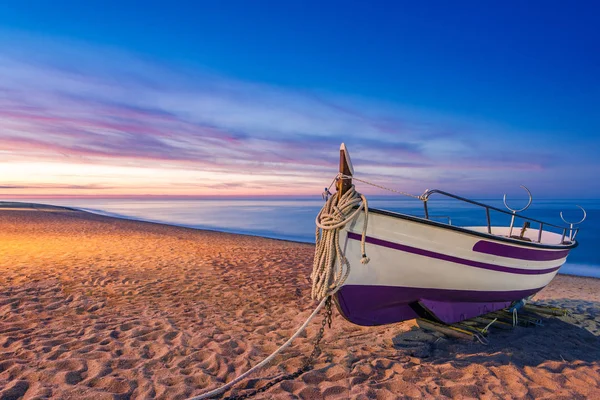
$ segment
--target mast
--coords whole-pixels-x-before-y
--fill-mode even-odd
[[[339,172],[344,175],[351,177],[354,172],[349,153],[344,143],[342,143],[340,147],[340,155]],[[347,190],[351,188],[352,184],[352,178],[340,178],[337,184],[338,199],[339,200]]]

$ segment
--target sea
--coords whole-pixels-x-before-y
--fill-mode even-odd
[[[18,201],[48,204],[71,207],[94,213],[115,217],[168,224],[199,229],[205,229],[302,242],[315,242],[315,217],[323,205],[323,199],[316,197],[296,199],[288,198],[202,199],[152,199],[148,198],[126,199],[77,198],[71,199],[23,199]],[[552,224],[565,226],[560,217],[560,211],[568,221],[579,221],[583,215],[577,204],[586,210],[587,218],[581,225],[576,238],[580,245],[571,252],[565,265],[560,269],[559,273],[600,278],[600,200],[565,200],[537,199],[523,215]],[[430,218],[460,226],[486,225],[486,209],[451,199],[435,199],[429,199]],[[422,217],[424,213],[422,202],[416,199],[392,197],[371,197],[368,206]],[[492,211],[491,216],[492,225],[509,225],[510,216]],[[479,201],[504,210],[502,200],[479,199]],[[517,219],[514,226],[520,228],[524,221]],[[533,222],[530,229],[535,229],[539,226]],[[519,199],[510,202],[519,205]],[[526,205],[526,200],[520,201]]]

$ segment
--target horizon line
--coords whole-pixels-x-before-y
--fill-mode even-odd
[[[146,199],[183,200],[200,200],[223,199],[317,199],[322,200],[321,194],[283,195],[262,194],[246,195],[156,195],[152,194],[134,195],[40,195],[16,195],[0,195],[0,202],[7,200],[50,199],[81,199],[85,200],[94,199],[103,199],[112,200],[125,199],[142,200]],[[556,197],[539,196],[535,199],[550,200],[600,200],[598,197]],[[396,199],[403,198],[407,200],[417,200],[398,194],[375,194],[367,197],[377,199],[385,198]],[[502,196],[494,197],[487,195],[474,195],[462,194],[472,199],[487,200],[501,200]],[[516,200],[522,200],[527,198],[515,197]]]

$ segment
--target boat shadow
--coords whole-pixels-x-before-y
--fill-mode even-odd
[[[563,299],[543,302],[544,305],[559,306],[567,309],[573,314],[563,317],[542,317],[543,326],[527,327],[518,326],[507,330],[491,328],[488,337],[489,343],[486,345],[476,342],[443,337],[417,328],[400,334],[393,338],[394,347],[410,356],[420,358],[423,362],[437,364],[449,363],[458,367],[473,363],[489,367],[512,364],[518,367],[537,366],[548,361],[564,363],[597,363],[600,359],[600,302]]]

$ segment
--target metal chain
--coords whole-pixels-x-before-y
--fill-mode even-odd
[[[295,379],[312,369],[314,361],[315,361],[322,351],[320,344],[324,334],[326,324],[331,329],[332,317],[332,297],[330,296],[326,299],[325,307],[326,311],[316,338],[313,342],[314,346],[310,355],[304,364],[296,372],[278,377],[259,388],[240,395],[226,397],[225,400],[240,400],[249,398],[266,391],[275,385],[283,381]]]

